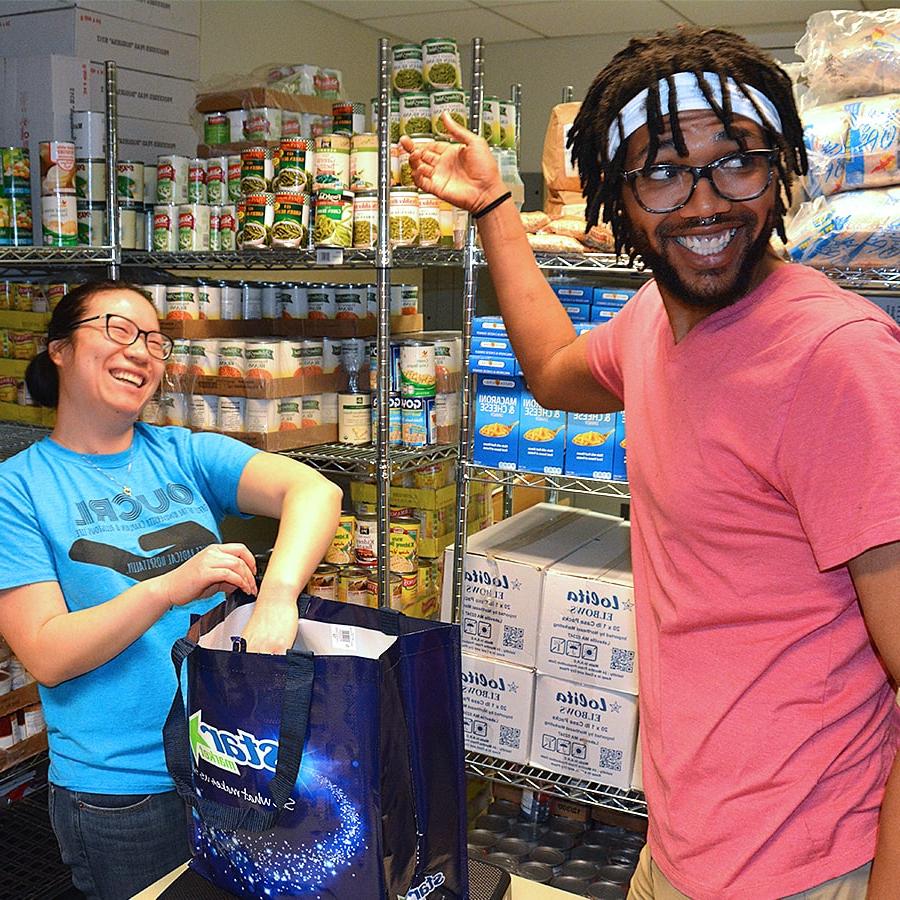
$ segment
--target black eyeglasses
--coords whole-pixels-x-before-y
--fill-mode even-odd
[[[155,358],[161,360],[167,360],[173,351],[174,343],[170,337],[158,331],[140,329],[136,324],[126,317],[116,314],[106,314],[83,319],[72,323],[73,328],[101,319],[105,320],[105,331],[108,338],[116,343],[126,346],[133,345],[143,334],[148,353]]]
[[[749,201],[762,195],[769,186],[778,150],[767,148],[730,153],[704,166],[698,167],[672,163],[657,164],[628,171],[623,176],[630,184],[636,200],[645,211],[653,213],[667,213],[680,209],[689,202],[700,178],[708,178],[718,195],[729,201]]]

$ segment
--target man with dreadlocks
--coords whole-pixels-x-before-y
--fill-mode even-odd
[[[900,328],[871,303],[834,285],[821,272],[784,262],[768,244],[773,230],[782,237],[792,178],[807,168],[801,129],[788,78],[772,59],[734,33],[687,28],[632,42],[596,76],[570,133],[570,144],[580,172],[590,225],[601,215],[612,226],[618,250],[641,256],[654,275],[612,321],[578,337],[536,265],[518,216],[484,141],[444,116],[453,143],[405,144],[418,186],[474,213],[507,329],[531,389],[543,406],[590,413],[627,409],[644,782],[649,812],[648,846],[632,882],[630,898],[729,900],[781,898],[895,898],[900,896],[900,765],[894,767],[900,719],[893,695],[900,669],[900,376]]]

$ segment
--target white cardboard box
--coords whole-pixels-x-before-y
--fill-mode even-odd
[[[461,623],[463,648],[467,652],[528,667],[534,667],[537,642],[537,628],[544,571],[552,564],[618,523],[620,519],[589,511],[542,503],[473,535],[468,541],[464,570]],[[451,605],[452,578],[444,578],[442,615],[448,621]],[[453,563],[452,548],[447,549],[445,559],[445,572],[451,572]]]
[[[530,747],[535,675],[533,670],[462,653],[462,689],[465,748],[471,752],[482,753],[521,764],[526,762]]]
[[[134,22],[138,22],[193,35],[200,35],[200,4],[191,0],[74,0],[0,0],[0,16],[4,16],[74,7],[84,10],[111,15]]]
[[[636,740],[635,752],[632,777],[631,782],[631,788],[643,792],[642,767],[641,732],[639,723],[637,731]]]
[[[623,789],[630,789],[634,758],[638,712],[637,697],[609,690],[587,687],[545,675],[536,677],[535,703],[529,764],[550,771]]]
[[[196,99],[196,82],[156,74],[117,67],[117,95],[119,116],[186,125],[190,125]],[[90,110],[105,112],[105,70],[102,62],[90,62],[89,74]]]
[[[30,56],[59,54],[92,60],[112,60],[122,67],[196,81],[199,75],[199,37],[71,7],[47,11],[0,17],[0,56]]]
[[[144,119],[120,117],[118,121],[118,159],[141,161],[147,164],[156,164],[158,156],[162,154],[175,154],[192,157],[196,155],[197,141],[197,133],[191,126],[172,123],[159,123]]]
[[[612,529],[552,565],[545,574],[542,598],[536,666],[539,672],[578,682],[587,686],[605,687],[634,694],[638,693],[637,656],[633,580],[631,571],[630,528],[626,521]]]

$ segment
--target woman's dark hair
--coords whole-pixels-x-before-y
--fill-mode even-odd
[[[87,305],[96,294],[108,291],[130,291],[146,296],[140,287],[125,281],[117,280],[103,280],[84,283],[67,292],[53,311],[48,328],[48,343],[55,341],[69,341],[78,321],[86,317]],[[59,379],[57,367],[46,349],[36,355],[30,362],[26,370],[25,379],[28,390],[35,404],[40,406],[56,408],[59,397]]]
[[[784,213],[790,205],[792,174],[806,174],[807,160],[801,124],[794,100],[790,78],[772,57],[737,34],[724,30],[682,26],[649,38],[633,38],[594,79],[570,131],[567,143],[573,163],[578,166],[583,194],[587,202],[586,213],[588,228],[597,224],[602,208],[602,217],[613,229],[616,253],[636,254],[622,200],[624,165],[627,141],[622,142],[611,160],[608,155],[608,131],[618,119],[624,106],[642,91],[648,88],[647,121],[650,137],[646,165],[654,164],[663,128],[663,117],[669,116],[674,144],[679,155],[689,155],[677,116],[676,88],[672,76],[678,72],[716,73],[722,88],[722,105],[718,103],[704,78],[697,79],[708,103],[725,127],[725,132],[743,147],[743,138],[734,135],[732,105],[724,81],[730,77],[741,87],[752,86],[761,92],[773,103],[781,119],[783,135],[764,125],[763,134],[780,153],[776,163],[781,190],[776,197],[776,230],[785,241]],[[669,87],[668,109],[661,109],[658,81],[665,78]],[[759,113],[756,101],[747,96]]]

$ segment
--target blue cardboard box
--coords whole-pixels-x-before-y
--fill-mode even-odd
[[[473,336],[469,361],[470,371],[486,374],[515,376],[521,374],[521,369],[514,355],[510,341],[503,333],[489,336]]]
[[[616,414],[615,451],[613,466],[612,480],[624,482],[628,480],[627,468],[627,451],[625,417],[625,412],[623,411]]]
[[[593,303],[600,305],[613,305],[621,307],[636,293],[636,289],[629,288],[609,287],[598,287],[593,289],[593,294],[592,299]]]
[[[580,336],[585,333],[590,331],[594,328],[596,323],[587,323],[584,322],[580,323],[573,323],[575,331],[577,336]]]
[[[577,284],[570,282],[551,282],[551,287],[564,306],[570,303],[590,303],[595,289],[590,286]]]
[[[581,302],[577,303],[566,300],[562,304],[570,319],[573,323],[580,322],[586,322],[590,320],[591,306],[589,302]]]
[[[493,336],[498,337],[506,337],[507,333],[505,324],[500,316],[482,316],[473,318],[473,324],[472,333],[473,337],[480,336],[489,337]]]
[[[570,413],[568,415],[565,460],[565,474],[574,476],[613,480],[616,440],[616,413]]]
[[[603,305],[593,304],[591,308],[590,319],[591,323],[601,323],[609,321],[613,317],[621,310],[622,307],[604,304]]]
[[[476,464],[513,471],[517,469],[521,402],[521,396],[524,386],[522,378],[478,375],[476,380],[473,455],[473,460]]]
[[[547,410],[538,403],[530,391],[524,388],[521,397],[518,458],[518,470],[547,474],[562,474],[563,469],[566,441],[566,413],[559,410]]]

